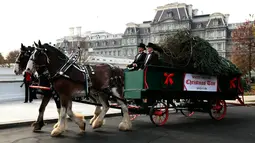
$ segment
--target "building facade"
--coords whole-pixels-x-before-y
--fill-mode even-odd
[[[157,43],[167,34],[171,34],[177,32],[177,30],[185,28],[191,30],[194,35],[198,36],[207,40],[218,52],[220,56],[228,58],[230,57],[232,44],[231,39],[231,31],[236,28],[239,24],[228,24],[229,14],[216,13],[208,14],[198,15],[198,9],[193,9],[193,5],[188,5],[184,3],[172,3],[166,5],[157,7],[155,16],[152,21],[145,21],[141,24],[137,24],[132,22],[127,24],[125,30],[123,34],[112,34],[105,32],[100,32],[88,33],[78,38],[71,38],[72,39],[81,40],[86,42],[87,44],[86,48],[89,49],[91,54],[98,55],[118,57],[124,57],[133,59],[137,52],[137,45],[142,42],[142,43],[146,44],[149,42]],[[67,38],[66,38],[66,42],[71,40]],[[59,41],[63,43],[63,39]]]

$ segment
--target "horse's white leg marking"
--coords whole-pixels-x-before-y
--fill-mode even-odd
[[[103,95],[101,96],[100,94],[99,99],[100,103],[102,104],[102,108],[103,107],[101,112],[94,122],[92,123],[92,127],[93,129],[101,127],[103,124],[103,120],[106,114],[109,109],[109,107],[106,102],[107,102],[109,101],[105,101],[102,96],[105,96]]]
[[[74,114],[72,110],[72,101],[69,101],[67,111],[68,116],[73,120],[71,121],[74,121],[79,127],[81,131],[81,132],[85,132],[86,124],[86,122],[83,115]]]
[[[98,117],[102,110],[101,111],[101,106],[95,106],[96,108],[95,109],[93,118],[90,119],[90,124],[91,126],[97,117]],[[97,103],[100,103],[98,96],[94,95],[95,94],[90,95],[95,99]]]
[[[59,116],[58,121],[53,127],[53,128],[57,128],[59,126],[60,120],[59,121],[60,115],[60,110],[62,109],[57,109],[58,114]],[[67,130],[68,126],[67,121],[67,117],[66,115],[65,124],[65,130]]]
[[[101,112],[102,111],[100,106],[96,106],[94,113],[94,115],[92,119],[91,117],[90,124],[91,126],[95,120],[99,115]]]
[[[118,99],[117,100],[117,101],[120,105],[122,109],[123,114],[123,118],[121,123],[119,125],[119,129],[123,131],[131,130],[132,128],[132,124],[130,120],[130,118],[128,112],[128,108],[126,104],[122,101]],[[120,94],[118,92],[116,87],[112,88],[112,91],[113,95],[114,95],[119,98],[121,98]]]
[[[59,124],[60,119],[59,121],[60,117],[60,110],[62,109],[57,109],[58,114],[59,116],[58,121],[53,127],[53,128],[57,128]]]
[[[59,119],[59,124],[57,128],[53,129],[52,133],[51,131],[51,136],[57,136],[61,134],[64,130],[65,126],[65,121],[64,121],[66,117],[67,112],[67,108],[62,106],[61,107]]]

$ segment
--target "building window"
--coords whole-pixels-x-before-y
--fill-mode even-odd
[[[121,51],[119,49],[118,54],[118,56],[121,56]]]
[[[147,28],[147,33],[150,33],[150,28]]]
[[[217,48],[220,52],[222,49],[222,44],[221,43],[217,43]]]
[[[96,42],[96,46],[99,46],[99,42]]]
[[[109,55],[112,55],[112,51],[109,51]]]
[[[141,41],[142,44],[144,42],[142,38]]]
[[[218,37],[220,38],[224,37],[224,31],[218,31]]]
[[[202,28],[202,23],[199,23],[197,26],[197,28]]]
[[[173,13],[174,12],[171,11],[167,12],[167,18],[173,18]]]
[[[116,56],[116,51],[113,51],[113,55]]]
[[[116,43],[115,39],[113,42],[113,45],[117,44]]]
[[[213,22],[213,26],[218,26],[219,24],[219,20],[218,19],[214,19]]]
[[[102,54],[103,54],[102,50],[101,53]]]

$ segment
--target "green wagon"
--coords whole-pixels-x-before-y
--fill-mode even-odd
[[[204,74],[200,74],[189,72],[183,70],[170,68],[166,67],[156,66],[148,66],[143,70],[135,71],[131,71],[125,72],[125,76],[124,93],[125,98],[129,101],[129,104],[134,106],[129,106],[129,109],[131,116],[134,115],[133,119],[139,114],[145,114],[149,115],[152,122],[157,125],[161,125],[165,124],[168,119],[170,105],[178,111],[179,110],[186,116],[191,116],[195,111],[202,112],[207,112],[212,118],[216,120],[220,120],[225,117],[227,108],[225,100],[234,100],[238,98],[238,95],[242,94],[242,89],[240,81],[240,75],[226,76],[222,77],[210,76]],[[178,105],[173,101],[178,101]]]

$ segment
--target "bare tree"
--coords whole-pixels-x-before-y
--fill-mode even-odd
[[[234,43],[233,49],[233,53],[231,58],[233,62],[234,63],[242,70],[243,74],[247,74],[247,72],[250,80],[251,78],[251,71],[254,69],[255,65],[255,61],[254,63],[255,57],[254,58],[255,54],[254,55],[255,48],[255,37],[254,39],[255,33],[255,26],[254,28],[255,19],[252,14],[250,17],[252,18],[252,22],[251,20],[248,20],[244,23],[236,28],[232,33],[232,39],[235,44]]]
[[[10,64],[15,62],[16,59],[19,53],[19,50],[13,50],[15,51],[10,51],[6,58],[6,61],[9,67],[10,67]]]
[[[2,54],[0,52],[0,65],[3,65],[5,62],[5,60]]]

